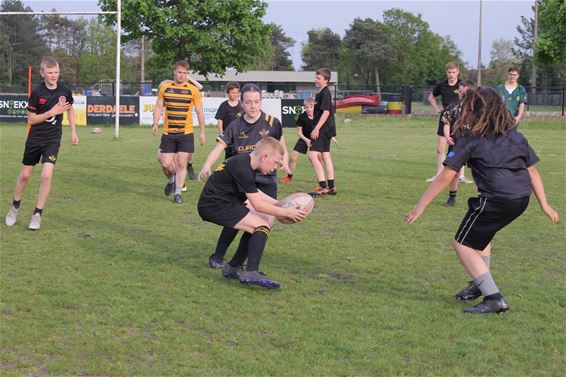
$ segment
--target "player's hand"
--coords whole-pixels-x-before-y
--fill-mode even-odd
[[[411,211],[405,215],[404,220],[406,224],[411,224],[415,222],[420,216],[422,214],[423,210],[422,210],[416,206],[415,207],[412,211]]]
[[[206,180],[211,174],[211,169],[205,166],[205,167],[201,168],[203,169],[199,172],[198,177],[198,181]]]
[[[550,218],[553,224],[554,224],[558,223],[559,219],[559,215],[553,208],[548,205],[544,206],[546,207],[541,207],[542,211]]]
[[[445,110],[441,107],[437,107],[436,110],[438,113],[441,113]]]
[[[446,137],[447,142],[449,145],[453,145],[455,144],[453,138],[449,136]]]
[[[199,139],[201,147],[202,146],[204,146],[206,140],[206,136],[204,132],[201,132],[199,135]]]
[[[311,140],[316,140],[319,136],[319,129],[316,128],[312,130],[311,135]]]
[[[288,165],[288,163],[281,163],[280,171],[281,170],[283,170],[285,173],[290,174],[292,173]]]
[[[72,133],[71,136],[71,144],[74,145],[78,145],[79,141],[79,139],[76,133]]]
[[[154,137],[155,136],[156,136],[158,131],[158,127],[157,125],[153,125],[151,130]]]
[[[306,139],[306,141],[305,141],[307,145],[309,148],[312,147],[312,143],[310,139]]]
[[[339,143],[337,139],[335,138],[337,137],[332,137],[331,140],[338,148]]]
[[[296,222],[303,220],[306,217],[307,213],[297,208],[288,208],[287,211],[287,215],[284,217],[287,217]]]
[[[517,125],[520,121],[521,118],[519,116],[515,116],[514,118],[515,122],[515,125]]]
[[[71,104],[68,102],[60,102],[54,106],[50,111],[52,116],[56,116],[64,113],[72,108],[72,104]]]

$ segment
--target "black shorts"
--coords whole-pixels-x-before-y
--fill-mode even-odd
[[[198,208],[198,212],[201,218],[205,221],[211,222],[221,226],[232,228],[246,216],[251,210],[243,203],[210,203],[202,204],[199,200]]]
[[[25,145],[25,149],[22,161],[22,165],[34,166],[41,161],[43,163],[50,163],[54,164],[56,163],[60,146],[60,140],[56,141],[35,142],[27,140]]]
[[[194,153],[194,134],[172,133],[174,134],[162,135],[160,146],[159,148],[161,153],[175,153],[179,152]]]
[[[438,123],[437,135],[442,137],[446,136],[444,134],[444,122],[442,122],[442,118],[443,118],[444,111],[440,114],[439,118]]]
[[[298,140],[293,149],[293,150],[298,152],[302,154],[306,154],[308,150],[308,146],[307,144],[304,140],[300,139],[298,139]]]
[[[317,139],[313,140],[311,138],[311,146],[310,150],[312,151],[319,152],[330,152],[330,149],[331,137],[324,135],[320,135]]]
[[[455,236],[455,240],[459,243],[477,250],[484,250],[498,231],[510,223],[524,212],[528,205],[530,196],[513,200],[499,201],[485,198],[485,197],[468,198],[468,211],[463,219]]]

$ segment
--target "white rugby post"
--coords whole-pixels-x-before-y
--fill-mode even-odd
[[[115,104],[115,138],[119,138],[119,133],[120,95],[119,97],[121,87],[120,82],[120,64],[121,42],[121,0],[117,0],[117,10],[115,11],[82,12],[60,12],[56,11],[24,12],[0,12],[0,16],[23,15],[70,15],[74,16],[87,15],[95,15],[116,14],[117,18],[116,43],[116,86],[115,95],[116,99]]]

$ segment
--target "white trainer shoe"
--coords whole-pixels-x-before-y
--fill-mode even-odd
[[[459,179],[459,183],[466,184],[470,184],[474,183],[473,181],[468,179],[464,176],[460,176]]]
[[[38,213],[34,213],[36,214],[33,214],[28,227],[31,230],[36,230],[40,229],[41,223],[41,215]]]
[[[19,210],[19,208],[17,209],[12,205],[5,219],[5,222],[7,226],[13,226],[16,222],[17,218],[17,214]]]

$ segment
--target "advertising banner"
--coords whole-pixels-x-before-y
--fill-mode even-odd
[[[25,95],[0,95],[0,122],[7,123],[26,123],[27,119],[28,111],[27,113],[28,97]]]
[[[74,99],[73,107],[75,115],[76,126],[87,126],[86,111],[86,107],[87,97],[83,96],[73,95],[73,101]],[[69,123],[66,111],[63,115],[63,126],[69,126]]]
[[[87,97],[87,122],[89,125],[110,124],[114,124],[115,112],[115,97],[107,96],[99,96],[97,97]],[[120,96],[120,125],[139,125],[139,97],[127,96]]]
[[[304,111],[303,105],[304,101],[301,99],[281,99],[281,111],[282,117],[281,122],[282,120],[283,127],[296,127],[296,122],[298,118]]]

